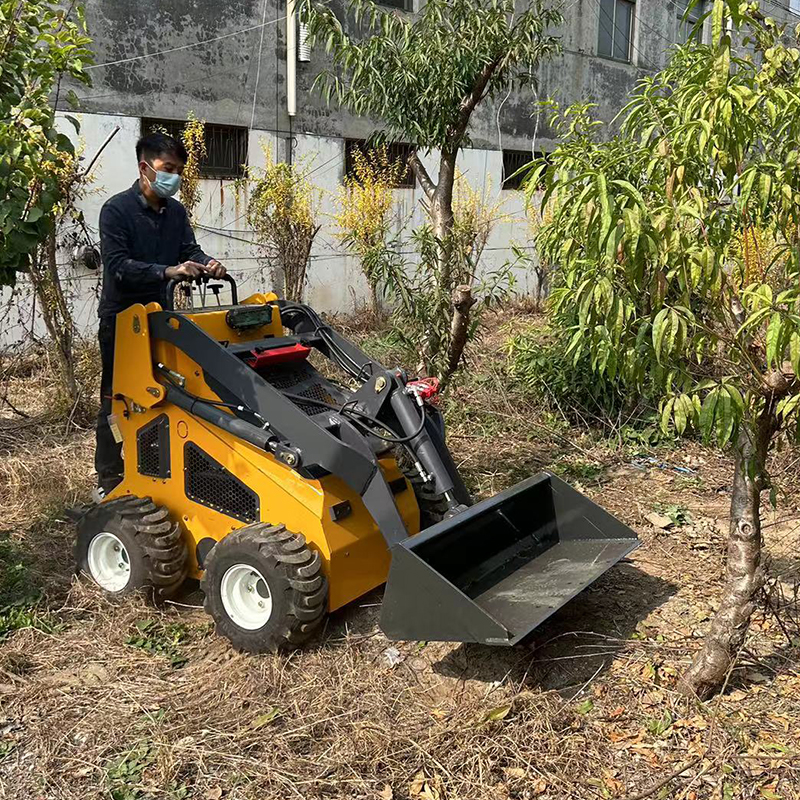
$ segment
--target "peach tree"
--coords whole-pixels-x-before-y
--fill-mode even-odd
[[[620,117],[619,131],[602,141],[586,104],[556,114],[563,141],[546,164],[534,162],[528,182],[530,198],[543,179],[549,220],[536,237],[541,256],[558,265],[550,304],[554,324],[569,337],[569,353],[577,360],[588,360],[592,370],[632,394],[645,392],[658,399],[662,426],[683,434],[691,431],[732,452],[734,463],[725,583],[719,607],[702,646],[680,684],[684,690],[707,698],[722,684],[744,642],[752,610],[763,581],[760,510],[762,491],[770,487],[766,464],[770,449],[781,435],[797,440],[800,427],[800,148],[800,27],[791,33],[760,13],[757,3],[715,0],[711,13],[711,44],[692,41],[674,51],[665,69],[642,80]]]

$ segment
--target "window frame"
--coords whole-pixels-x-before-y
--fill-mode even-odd
[[[238,164],[208,164],[208,156],[201,163],[199,169],[199,179],[204,180],[239,180],[245,177],[249,153],[249,131],[247,127],[234,125],[215,123],[205,123],[207,149],[215,136],[235,133],[238,139],[233,146],[240,156]],[[141,135],[145,135],[153,130],[157,126],[164,127],[169,135],[181,141],[180,135],[188,120],[183,120],[149,117],[141,117],[140,122]]]
[[[413,12],[413,0],[376,0],[376,4],[380,6],[387,6],[399,10],[407,12]]]
[[[684,24],[683,17],[689,0],[672,0],[676,27],[674,39],[676,44],[682,45],[689,41],[692,37],[689,33],[706,12],[705,0],[699,0],[699,3],[693,8],[691,13]],[[699,34],[698,43],[703,43],[703,31],[701,27],[698,32]],[[681,32],[686,29],[686,34],[685,38],[681,38]],[[681,6],[684,7],[682,12]]]
[[[608,54],[600,52],[600,43],[601,27],[603,22],[602,17],[602,9],[599,2],[597,15],[598,23],[598,29],[596,55],[601,58],[612,60],[619,63],[633,64],[634,41],[636,14],[636,0],[613,0],[614,15],[612,19],[611,42],[611,53]],[[629,25],[627,35],[628,45],[626,58],[621,58],[614,55],[615,44],[616,42],[615,34],[617,29],[616,22],[617,11],[618,7],[622,2],[630,7],[630,12]]]

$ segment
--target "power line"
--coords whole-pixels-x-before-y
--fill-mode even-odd
[[[208,39],[159,51],[103,63],[91,65],[85,67],[86,71],[103,67],[107,67],[154,57],[197,47],[219,41],[229,38],[277,23],[285,19],[285,15],[279,18],[232,32]]]

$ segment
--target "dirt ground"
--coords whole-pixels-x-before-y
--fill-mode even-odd
[[[541,627],[529,647],[518,649],[416,642],[392,644],[377,629],[380,591],[332,616],[313,645],[292,654],[253,656],[238,653],[214,633],[194,588],[158,610],[137,599],[113,602],[73,576],[71,525],[64,520],[63,508],[87,498],[92,478],[92,432],[55,411],[48,366],[16,360],[0,387],[22,416],[4,405],[0,417],[0,798],[151,800],[312,800],[482,800],[580,798],[674,798],[679,799],[800,798],[800,644],[796,608],[800,561],[800,513],[796,491],[800,454],[787,449],[772,460],[779,504],[764,514],[770,580],[741,656],[721,696],[703,705],[676,694],[676,680],[698,646],[720,592],[732,464],[725,455],[686,441],[653,448],[573,427],[509,387],[503,349],[510,333],[532,323],[522,315],[495,321],[447,408],[451,448],[475,494],[486,497],[543,468],[552,469],[639,532],[643,546]],[[83,367],[89,375],[97,368],[90,353]]]

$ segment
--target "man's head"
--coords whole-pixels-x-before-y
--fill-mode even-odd
[[[159,197],[167,197],[176,193],[180,185],[180,180],[187,158],[187,153],[182,143],[164,133],[152,133],[143,137],[137,142],[136,151],[140,176],[144,190],[149,190]]]

